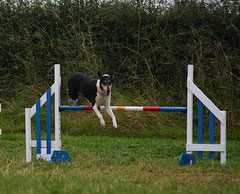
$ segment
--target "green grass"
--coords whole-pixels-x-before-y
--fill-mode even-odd
[[[0,147],[0,183],[1,193],[177,193],[239,193],[240,191],[240,150],[239,143],[235,141],[228,141],[227,148],[227,163],[224,167],[219,164],[219,155],[216,154],[216,160],[210,160],[206,157],[202,160],[197,160],[197,164],[193,166],[178,167],[178,159],[181,153],[184,152],[185,140],[160,138],[142,138],[99,136],[81,136],[75,137],[67,135],[63,135],[62,139],[63,143],[63,150],[68,150],[72,158],[72,163],[62,163],[53,164],[49,162],[34,159],[35,155],[33,153],[33,160],[30,164],[25,162],[25,153],[24,134],[17,133],[9,133],[2,136]]]

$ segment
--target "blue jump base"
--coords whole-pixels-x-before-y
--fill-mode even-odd
[[[54,151],[51,158],[51,161],[55,163],[56,162],[71,162],[71,158],[68,152],[66,151]]]
[[[179,166],[181,166],[189,164],[196,164],[195,155],[193,154],[188,154],[185,153],[181,154],[181,155],[179,159]]]

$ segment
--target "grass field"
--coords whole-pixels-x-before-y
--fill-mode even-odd
[[[178,159],[181,153],[185,152],[185,139],[147,138],[143,138],[100,136],[73,136],[63,135],[62,139],[63,143],[63,150],[68,150],[72,158],[72,163],[58,163],[54,164],[39,160],[35,160],[35,154],[31,163],[25,163],[25,136],[21,133],[2,134],[0,145],[0,193],[240,193],[240,149],[239,142],[235,141],[227,141],[227,163],[224,167],[219,164],[219,155],[216,153],[216,160],[210,160],[206,157],[202,160],[197,160],[197,164],[193,166],[178,167]]]

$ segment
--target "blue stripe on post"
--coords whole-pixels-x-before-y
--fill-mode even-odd
[[[41,154],[41,117],[40,106],[41,108],[40,103],[40,99],[38,99],[36,103],[36,134],[37,138],[36,136],[37,146],[37,154]]]
[[[213,113],[209,111],[209,144],[214,144],[214,117]],[[209,152],[209,158],[212,159],[214,158],[214,152]]]
[[[46,102],[47,110],[47,154],[51,154],[51,89],[50,87],[47,91],[47,104]]]
[[[202,144],[203,142],[203,104],[199,99],[198,104],[198,144]],[[198,154],[198,158],[201,159],[203,158],[203,154],[202,151],[199,151]]]

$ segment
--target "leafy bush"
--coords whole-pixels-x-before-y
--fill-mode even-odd
[[[72,72],[82,71],[96,78],[98,69],[115,75],[116,79],[117,90],[127,95],[147,97],[153,103],[160,105],[186,105],[186,70],[189,63],[195,64],[195,82],[220,108],[227,111],[229,129],[234,132],[239,129],[238,119],[240,115],[240,95],[239,88],[240,82],[239,67],[240,37],[240,18],[239,1],[223,1],[222,5],[218,1],[206,4],[195,1],[181,1],[177,7],[169,6],[162,6],[162,2],[133,0],[129,1],[90,1],[76,0],[72,1],[64,0],[53,2],[37,0],[31,3],[24,1],[13,3],[9,1],[0,3],[0,58],[1,64],[0,71],[1,99],[8,101],[12,98],[16,98],[26,85],[31,86],[34,94],[39,96],[39,91],[45,91],[52,81],[52,66],[56,63],[61,64],[63,83],[63,87],[66,87],[66,79]]]

